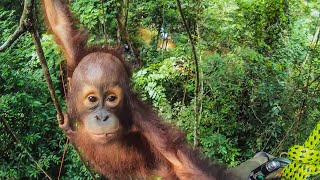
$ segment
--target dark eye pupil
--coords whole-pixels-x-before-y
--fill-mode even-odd
[[[90,102],[96,102],[97,100],[97,98],[93,96],[89,96],[88,99]]]
[[[108,96],[107,100],[112,102],[116,100],[116,96]]]

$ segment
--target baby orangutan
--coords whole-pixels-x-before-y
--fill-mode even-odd
[[[210,164],[201,158],[199,152],[189,146],[183,134],[177,129],[162,121],[152,109],[137,98],[131,90],[130,83],[130,73],[120,54],[115,51],[102,48],[87,48],[86,43],[86,33],[75,28],[74,21],[64,0],[42,0],[43,7],[48,25],[51,31],[55,36],[57,42],[64,53],[67,60],[67,67],[69,83],[68,106],[68,112],[65,116],[65,123],[60,125],[72,143],[78,147],[83,155],[98,172],[111,179],[151,179],[155,177],[162,177],[162,179],[175,180],[175,179],[186,180],[196,179],[200,180],[233,179],[222,167]],[[71,128],[71,121],[76,121],[77,128]]]

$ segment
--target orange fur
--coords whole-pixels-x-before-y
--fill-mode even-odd
[[[93,166],[96,170],[111,179],[151,179],[156,176],[160,176],[164,179],[171,180],[179,179],[184,180],[194,179],[201,180],[230,179],[235,179],[224,172],[224,168],[218,165],[212,165],[205,160],[197,150],[192,148],[186,141],[185,137],[181,131],[162,121],[150,106],[145,105],[142,101],[137,98],[131,90],[130,80],[131,74],[119,52],[102,47],[90,48],[86,46],[86,32],[75,28],[74,20],[70,12],[67,4],[62,0],[42,0],[43,8],[46,15],[47,23],[57,42],[65,55],[67,63],[68,76],[70,80],[78,79],[72,74],[86,76],[84,68],[93,63],[104,69],[110,69],[102,77],[96,84],[90,84],[96,89],[103,87],[109,87],[108,80],[121,88],[121,95],[121,106],[117,106],[107,110],[117,117],[120,126],[116,134],[106,142],[102,143],[96,142],[90,135],[84,126],[84,122],[88,122],[86,118],[88,114],[92,115],[95,111],[85,109],[77,108],[83,101],[78,99],[81,92],[81,87],[86,84],[80,80],[69,84],[71,90],[68,96],[68,113],[65,117],[65,123],[58,126],[63,129],[72,143],[79,147],[84,156]],[[75,130],[73,130],[69,120],[76,120],[80,126]],[[90,78],[95,77],[94,73],[91,73]]]

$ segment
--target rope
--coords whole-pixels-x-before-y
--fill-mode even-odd
[[[66,138],[66,142],[65,143],[62,157],[59,170],[58,177],[57,179],[60,180],[60,178],[61,174],[64,161],[67,148],[68,142],[69,144],[69,140],[70,139]]]
[[[288,156],[291,161],[291,163],[284,168],[283,173],[283,178],[285,179],[296,180],[303,180],[315,175],[320,174],[320,122],[319,122],[306,141],[303,146],[296,145],[289,149],[288,154],[290,156]]]
[[[60,178],[64,162],[66,152],[68,143],[69,143],[69,140],[66,136],[66,141],[65,143],[63,152],[61,161],[59,170],[58,177],[57,179],[60,180]],[[65,101],[67,100],[67,96],[65,84],[64,76],[62,68],[62,63],[60,63],[59,66],[59,72],[61,79],[64,93],[64,97]]]

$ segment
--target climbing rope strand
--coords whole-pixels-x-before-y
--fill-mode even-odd
[[[60,178],[61,174],[64,161],[67,148],[69,141],[68,137],[67,139],[66,137],[66,142],[65,143],[62,157],[59,170],[58,177],[57,179],[60,180]]]
[[[303,180],[315,175],[320,174],[320,146],[319,148],[320,142],[320,120],[319,122],[308,138],[302,146],[296,145],[289,149],[288,154],[291,161],[289,165],[284,168],[283,173],[283,178],[285,179],[296,180]]]

